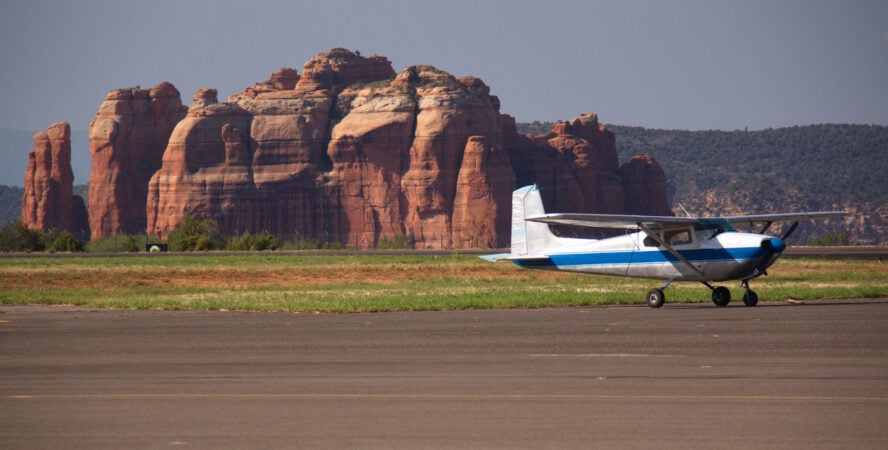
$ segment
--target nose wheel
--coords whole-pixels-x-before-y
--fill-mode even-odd
[[[743,297],[743,301],[746,306],[756,306],[758,302],[758,295],[752,290],[750,288],[748,284],[748,280],[744,280],[740,283],[742,287],[746,289]]]

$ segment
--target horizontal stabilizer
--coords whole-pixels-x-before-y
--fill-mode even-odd
[[[509,253],[500,253],[496,254],[480,255],[479,257],[490,262],[497,262],[497,261],[510,258],[512,255]]]

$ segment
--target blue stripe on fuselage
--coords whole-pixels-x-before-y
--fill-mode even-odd
[[[547,266],[568,267],[626,264],[643,264],[676,263],[680,260],[668,251],[658,250],[654,251],[635,251],[603,252],[547,255],[552,262]],[[732,248],[680,250],[680,254],[693,263],[701,263],[719,261],[729,261],[748,260],[762,257],[763,249],[759,247],[748,247],[746,248]],[[524,267],[530,267],[523,264],[518,264]],[[547,265],[539,264],[544,267]]]

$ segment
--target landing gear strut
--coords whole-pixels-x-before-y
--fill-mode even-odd
[[[731,294],[729,289],[723,286],[713,286],[706,281],[700,282],[708,287],[712,292],[712,301],[716,306],[723,307],[729,305],[731,298]],[[650,289],[647,293],[645,299],[649,307],[654,308],[660,308],[665,302],[665,296],[664,291],[674,279],[669,279],[662,287]],[[743,302],[747,307],[756,306],[758,302],[758,296],[748,285],[748,280],[742,280],[741,285],[745,290],[743,297]]]
[[[646,295],[645,299],[649,307],[654,308],[659,308],[664,304],[665,300],[665,296],[664,291],[674,279],[668,279],[664,285],[659,288],[653,288],[648,291]]]

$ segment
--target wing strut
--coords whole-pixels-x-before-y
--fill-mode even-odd
[[[704,273],[701,269],[694,265],[670,245],[663,241],[657,234],[653,232],[641,222],[636,223],[640,229],[666,249],[683,263],[701,276],[705,277]]]
[[[786,240],[795,230],[799,225],[800,221],[795,221],[785,233],[781,236],[781,240]]]

